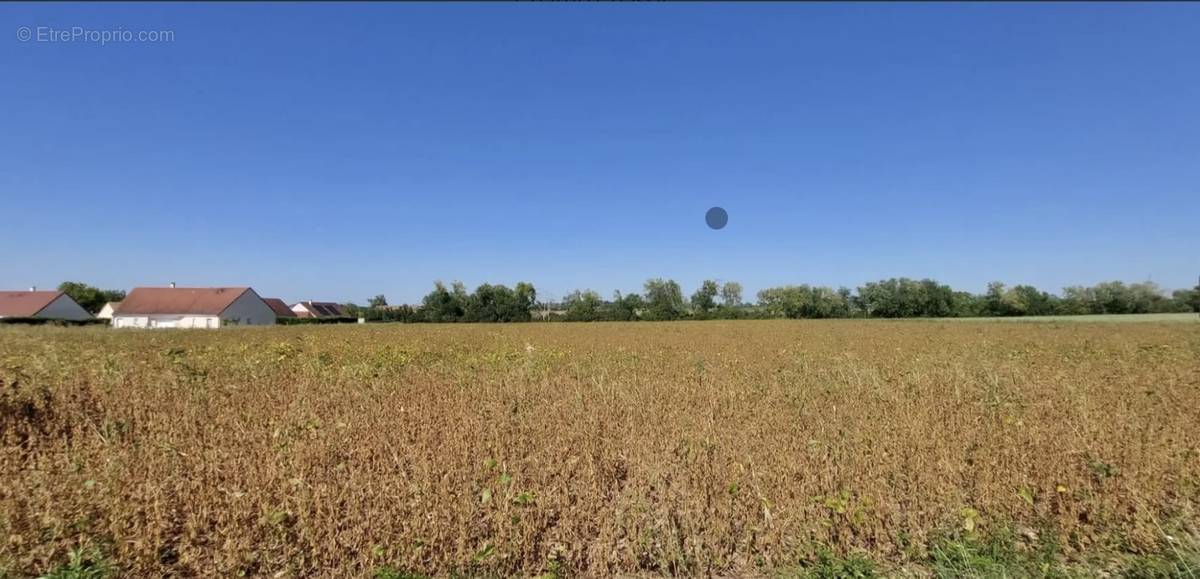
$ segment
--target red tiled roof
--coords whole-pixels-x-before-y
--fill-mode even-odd
[[[247,287],[183,288],[140,287],[132,289],[121,303],[119,315],[171,314],[219,315],[243,294],[251,290]]]
[[[32,317],[49,305],[63,293],[59,291],[0,291],[0,317]]]
[[[263,300],[275,313],[279,317],[296,317],[296,314],[281,299],[275,298],[263,298]]]

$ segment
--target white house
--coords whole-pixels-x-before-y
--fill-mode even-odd
[[[13,317],[70,320],[78,321],[92,319],[91,315],[69,296],[59,291],[39,291],[32,289],[28,291],[0,291],[0,318]]]
[[[115,302],[107,302],[96,316],[98,319],[112,319],[115,312],[120,306],[122,302],[119,301]]]
[[[216,328],[226,325],[272,325],[276,323],[276,313],[249,287],[190,288],[162,287],[138,287],[129,292],[112,318],[112,327],[117,328]]]

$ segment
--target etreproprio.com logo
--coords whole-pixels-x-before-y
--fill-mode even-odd
[[[17,32],[17,39],[22,42],[63,43],[91,43],[103,45],[115,43],[162,42],[174,42],[175,34],[173,30],[131,30],[120,27],[113,29],[95,29],[79,26],[74,26],[66,28],[59,28],[48,26],[39,26],[35,27],[18,27]]]

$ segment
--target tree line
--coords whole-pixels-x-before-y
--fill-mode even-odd
[[[675,320],[801,318],[907,318],[1025,316],[1200,312],[1200,286],[1168,293],[1151,282],[1129,283],[1111,281],[1089,286],[1070,286],[1057,295],[1026,285],[1009,286],[1001,282],[991,282],[983,295],[960,291],[931,279],[893,278],[864,284],[854,290],[802,284],[767,288],[758,292],[754,303],[744,302],[740,283],[705,280],[688,298],[676,280],[656,278],[645,281],[642,293],[614,293],[607,300],[594,290],[575,290],[558,302],[538,302],[534,285],[523,281],[511,289],[503,285],[483,284],[470,294],[460,281],[447,286],[440,281],[418,306],[388,306],[382,294],[371,299],[366,307],[346,303],[347,311],[371,321],[426,322],[518,322],[534,320],[561,321],[668,321]]]
[[[575,290],[560,301],[538,301],[536,288],[529,282],[519,282],[513,288],[500,284],[482,284],[470,293],[460,281],[447,286],[439,280],[418,305],[389,306],[383,294],[367,300],[367,305],[343,304],[349,319],[362,317],[371,322],[404,322],[408,323],[566,321],[667,321],[688,319],[855,318],[986,317],[1200,312],[1200,286],[1168,293],[1152,282],[1126,283],[1114,280],[1090,286],[1071,286],[1056,295],[1029,285],[1009,285],[992,281],[983,295],[957,290],[931,279],[893,278],[864,284],[854,289],[801,284],[767,288],[758,292],[754,303],[745,302],[741,283],[706,280],[687,298],[680,284],[672,279],[653,278],[644,282],[642,294],[614,292],[607,300],[594,290]],[[106,302],[124,299],[124,290],[102,290],[81,282],[64,282],[57,287],[94,315]]]
[[[469,294],[461,282],[454,282],[448,287],[439,280],[432,291],[424,297],[419,306],[389,306],[385,296],[378,295],[370,299],[366,308],[353,303],[343,304],[347,314],[353,317],[361,317],[369,321],[394,322],[426,322],[435,323],[458,322],[523,322],[532,320],[531,311],[536,307],[536,291],[532,283],[520,282],[513,289],[503,285],[482,284]]]
[[[1103,314],[1170,313],[1200,311],[1200,285],[1193,289],[1177,291],[1169,295],[1152,282],[1126,283],[1118,281],[1103,282],[1094,286],[1073,286],[1065,288],[1060,296],[1026,285],[1008,286],[1001,282],[991,282],[983,295],[959,291],[930,279],[893,278],[863,285],[852,292],[847,288],[833,289],[803,285],[766,289],[758,293],[759,303],[770,317],[809,318],[865,317],[888,318],[935,317],[986,317]]]

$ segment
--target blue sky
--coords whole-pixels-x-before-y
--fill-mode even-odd
[[[0,288],[52,286],[68,278],[106,287],[248,284],[271,297],[360,301],[382,292],[394,303],[418,301],[436,279],[504,283],[528,280],[553,298],[578,288],[637,290],[647,277],[675,277],[689,293],[705,278],[741,281],[748,297],[764,286],[803,282],[847,287],[891,276],[932,277],[961,289],[982,291],[991,279],[1052,289],[1113,279],[1155,281],[1169,289],[1194,285],[1200,261],[1200,5],[568,4],[54,4],[0,4],[0,248]],[[20,27],[171,30],[170,43],[21,42]],[[705,227],[704,212],[716,204],[729,210],[729,226],[717,232]]]

